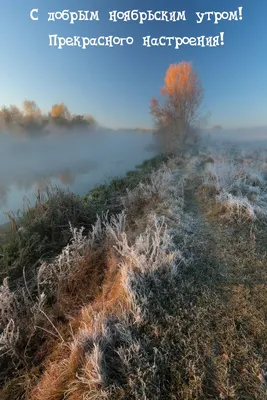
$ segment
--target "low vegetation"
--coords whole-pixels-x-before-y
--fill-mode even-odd
[[[144,164],[123,178],[115,179],[105,186],[98,187],[83,198],[57,190],[53,191],[43,203],[40,199],[35,208],[27,210],[17,221],[17,229],[1,249],[10,246],[10,253],[1,258],[6,260],[13,255],[8,264],[3,266],[8,277],[3,280],[0,299],[1,334],[0,338],[2,399],[126,399],[239,399],[265,399],[267,394],[266,373],[266,261],[265,251],[266,225],[264,200],[266,193],[264,166],[267,155],[219,153],[206,149],[183,157],[158,157]],[[240,204],[244,203],[255,211],[252,216],[248,209],[224,203],[227,194]],[[30,240],[34,250],[38,249],[37,243],[43,243],[40,253],[28,250]],[[47,241],[35,235],[44,232],[45,220]],[[18,263],[17,251],[24,259]],[[11,243],[17,250],[12,254]],[[253,186],[254,198],[250,197]]]

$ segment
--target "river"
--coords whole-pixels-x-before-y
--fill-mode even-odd
[[[37,135],[32,137],[19,135],[1,134],[0,139],[0,224],[6,223],[7,219],[6,212],[22,209],[25,199],[34,205],[35,194],[39,191],[44,191],[48,185],[56,185],[70,190],[78,194],[84,194],[97,185],[104,183],[111,177],[122,176],[137,165],[156,154],[156,150],[153,146],[153,136],[152,132],[118,131],[102,131],[91,132],[68,132],[52,133],[41,137]]]

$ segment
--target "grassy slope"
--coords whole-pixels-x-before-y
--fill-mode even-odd
[[[47,194],[48,201],[37,198],[35,206],[31,208],[26,206],[24,211],[18,211],[18,217],[10,214],[11,220],[9,225],[5,224],[1,229],[0,254],[2,255],[0,259],[0,275],[1,281],[5,276],[9,277],[11,285],[13,286],[20,282],[23,275],[23,268],[28,269],[30,279],[33,266],[41,259],[50,259],[57,255],[68,242],[70,238],[69,222],[76,227],[84,226],[87,232],[95,222],[97,214],[100,214],[108,210],[112,213],[116,213],[122,211],[122,207],[119,197],[124,195],[127,189],[131,189],[137,185],[140,180],[145,179],[150,173],[152,169],[157,168],[160,163],[164,160],[164,156],[157,156],[136,167],[136,170],[128,172],[125,177],[112,178],[110,181],[103,185],[98,186],[83,197],[74,194],[57,188],[53,188]],[[23,234],[18,233],[20,226],[24,229]]]
[[[216,201],[213,191],[202,185],[201,175],[206,167],[207,157],[203,156],[198,159],[197,173],[191,165],[192,161],[188,158],[170,168],[177,183],[183,183],[180,191],[169,192],[159,179],[166,179],[164,174],[155,180],[155,187],[163,189],[159,196],[156,191],[144,198],[138,190],[125,199],[124,205],[118,206],[118,195],[126,195],[126,188],[134,189],[140,180],[148,178],[152,167],[158,167],[157,160],[144,164],[139,173],[131,173],[124,179],[115,180],[108,186],[102,186],[85,198],[85,204],[93,204],[93,210],[120,212],[124,207],[129,216],[126,233],[132,249],[128,255],[127,248],[123,248],[123,257],[111,251],[112,246],[102,238],[93,253],[86,256],[69,277],[68,286],[62,285],[51,310],[46,311],[64,341],[44,335],[37,351],[33,348],[27,359],[28,371],[23,370],[23,375],[15,376],[3,390],[1,399],[19,399],[25,393],[25,398],[40,399],[68,400],[101,398],[118,399],[265,399],[267,394],[265,376],[267,370],[266,325],[267,312],[266,281],[267,266],[265,251],[266,226],[263,218],[251,221],[221,219],[223,212]],[[154,261],[157,269],[141,269],[142,258],[132,259],[133,254],[137,254],[138,244],[136,240],[151,223],[148,216],[151,211],[165,217],[176,249],[181,251],[183,261],[178,257],[179,267],[172,276],[165,267],[167,261],[166,254],[160,254]],[[126,288],[121,283],[124,278],[117,269],[118,263],[124,263],[123,271],[130,273]],[[81,327],[87,341],[86,347],[79,336]],[[65,245],[60,232],[59,248]],[[99,351],[98,355],[90,350],[91,346]],[[174,250],[171,246],[166,253],[171,255]],[[145,265],[150,265],[150,258],[145,258]],[[51,331],[51,324],[41,325]],[[151,225],[152,232],[157,230],[157,225]],[[100,326],[95,317],[100,318]],[[100,328],[101,323],[107,327]]]
[[[152,170],[156,169],[166,158],[162,156],[158,156],[137,166],[136,170],[128,172],[125,177],[113,178],[104,185],[99,185],[85,196],[81,197],[70,192],[54,188],[47,195],[48,201],[37,199],[34,208],[27,208],[15,216],[11,215],[10,224],[5,224],[1,230],[0,255],[0,272],[1,282],[7,275],[10,289],[15,291],[26,283],[33,296],[37,295],[37,289],[35,281],[36,271],[42,260],[50,262],[67,244],[71,237],[69,223],[76,227],[85,227],[85,233],[89,232],[92,226],[96,221],[97,215],[108,211],[112,214],[122,211],[121,196],[125,195],[127,190],[134,188],[140,180],[146,180]],[[24,391],[21,382],[20,374],[25,372],[25,362],[18,363],[19,374],[14,370],[13,366],[9,369],[4,358],[0,370],[1,385],[12,376],[12,368],[15,372],[15,378],[6,385],[1,396],[5,398],[20,398]],[[38,367],[44,356],[37,356],[41,361],[37,361],[37,370],[35,370],[36,362],[35,358],[38,346],[43,342],[51,342],[47,347],[51,349],[54,343],[48,335],[48,339],[43,335],[33,335],[31,346],[26,350],[29,354],[26,364],[26,370],[32,369],[30,381],[38,372]],[[63,321],[63,326],[66,321],[61,309],[51,310],[55,315],[55,320]],[[19,233],[19,228],[23,228],[23,232]],[[3,329],[0,324],[0,334]],[[46,343],[43,350],[46,351]],[[78,303],[77,308],[82,304]],[[48,326],[51,330],[50,323]]]

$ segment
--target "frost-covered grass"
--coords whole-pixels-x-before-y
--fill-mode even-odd
[[[53,400],[104,399],[114,400],[121,399],[145,400],[164,399],[210,399],[252,398],[263,400],[266,396],[265,380],[267,351],[265,338],[267,333],[265,282],[256,283],[256,279],[263,279],[266,273],[265,257],[250,240],[258,237],[256,221],[265,219],[260,217],[265,195],[265,179],[259,166],[266,161],[252,158],[246,166],[238,154],[232,154],[229,162],[225,160],[225,154],[202,153],[181,159],[164,159],[154,167],[145,169],[138,180],[135,173],[124,181],[113,183],[114,190],[99,188],[85,202],[95,201],[98,208],[107,193],[115,193],[121,209],[117,212],[105,208],[96,217],[90,228],[78,224],[68,223],[68,241],[54,257],[39,260],[29,283],[27,274],[22,274],[23,285],[14,289],[5,281],[0,293],[0,345],[6,353],[3,368],[8,365],[8,375],[13,377],[0,393],[1,399]],[[244,220],[244,233],[237,224],[232,224],[234,233],[218,223],[217,217],[209,224],[206,217],[211,206],[231,221]],[[204,187],[205,201],[198,203],[200,186]],[[251,199],[257,194],[257,203]]]
[[[141,219],[147,222],[150,217],[150,211],[152,210],[158,214],[170,218],[177,219],[183,206],[183,196],[184,178],[176,175],[177,171],[173,160],[168,164],[164,164],[157,171],[153,171],[145,181],[141,182],[132,190],[127,190],[126,195],[122,197],[122,202],[127,213],[129,221],[136,224],[136,219]]]
[[[267,154],[246,154],[243,152],[237,152],[237,154],[221,153],[216,153],[210,156],[203,173],[203,187],[207,189],[215,198],[220,211],[224,217],[230,220],[248,220],[253,221],[258,218],[266,218],[267,210],[266,196],[267,196],[266,164]]]
[[[129,389],[133,384],[136,388],[132,390],[135,397],[144,396],[152,382],[146,387],[138,388],[138,377],[132,373],[133,383],[127,382],[128,378],[127,369],[132,369],[133,357],[141,351],[149,369],[151,360],[149,347],[151,338],[147,336],[148,343],[139,342],[139,331],[141,327],[148,326],[149,310],[146,305],[150,295],[151,285],[160,285],[160,275],[165,276],[171,282],[175,279],[179,266],[185,263],[183,256],[173,243],[172,235],[164,218],[152,212],[161,202],[168,201],[168,207],[175,205],[178,199],[178,191],[172,191],[171,187],[174,183],[171,170],[165,165],[162,169],[152,173],[151,178],[145,185],[141,184],[132,192],[128,190],[123,203],[128,205],[126,209],[133,215],[136,209],[136,205],[141,199],[150,203],[152,196],[154,205],[150,205],[150,215],[144,232],[136,235],[128,235],[127,215],[123,213],[109,220],[104,216],[99,218],[90,235],[83,238],[81,230],[73,239],[72,246],[80,249],[94,246],[98,243],[107,243],[117,261],[117,265],[112,273],[113,263],[107,271],[107,279],[113,272],[113,281],[108,282],[109,288],[108,292],[103,291],[99,298],[92,305],[83,307],[79,323],[79,327],[70,346],[68,356],[59,368],[61,379],[53,384],[51,380],[54,373],[54,364],[48,370],[38,386],[33,390],[33,398],[39,399],[50,398],[59,398],[61,392],[83,396],[85,398],[119,398],[119,393]],[[53,271],[57,277],[66,276],[73,269],[72,264],[76,264],[78,257],[67,247],[55,261],[53,266],[43,265],[44,271]],[[158,373],[151,370],[151,380],[159,379]],[[80,364],[72,361],[77,359],[79,353]],[[144,192],[140,191],[140,186],[144,187]],[[145,385],[145,377],[143,377],[142,385]],[[61,265],[65,266],[63,275]],[[159,353],[155,353],[153,357],[158,357]],[[179,181],[176,184],[179,189]]]
[[[255,221],[258,217],[262,216],[264,219],[266,216],[266,211],[262,208],[255,204],[249,201],[247,197],[235,196],[230,193],[222,191],[219,195],[216,196],[216,201],[220,210],[228,219],[233,220],[239,220],[237,221],[247,220],[251,222]]]
[[[26,199],[24,208],[15,214],[9,213],[10,223],[10,229],[4,228],[5,235],[7,240],[0,238],[0,276],[2,280],[7,274],[10,278],[10,285],[13,286],[14,282],[23,280],[22,271],[24,267],[29,281],[32,277],[33,267],[41,259],[50,259],[58,254],[71,238],[70,223],[76,228],[84,227],[87,232],[95,222],[98,214],[104,212],[119,213],[124,209],[119,198],[125,194],[127,189],[132,189],[142,180],[150,174],[152,170],[158,167],[168,157],[158,156],[138,166],[135,171],[130,171],[125,177],[112,179],[105,185],[98,186],[83,197],[56,187],[49,188],[44,196],[38,195],[34,204],[30,204]]]
[[[8,273],[11,288],[5,279],[1,291],[0,306],[3,311],[0,323],[1,353],[1,365],[11,364],[11,370],[6,369],[6,374],[13,373],[22,368],[30,369],[35,356],[42,360],[45,347],[50,348],[56,337],[63,343],[69,339],[70,331],[62,332],[58,325],[66,324],[68,318],[66,313],[75,314],[84,303],[92,301],[99,295],[107,270],[109,255],[116,243],[118,252],[121,245],[119,241],[125,233],[125,217],[124,210],[116,217],[104,207],[111,198],[121,204],[120,196],[129,196],[131,187],[132,189],[142,177],[146,182],[150,181],[154,191],[162,184],[153,170],[165,159],[159,157],[138,167],[137,171],[127,175],[124,181],[113,180],[103,192],[98,188],[98,195],[93,190],[92,195],[82,198],[56,188],[48,192],[46,199],[37,198],[35,208],[27,207],[18,219],[10,215],[13,226],[12,238],[2,246],[2,273]],[[152,233],[147,233],[148,240],[143,239],[146,245],[150,247],[149,241],[154,240],[155,247],[162,243],[159,238],[163,225],[158,229],[155,224],[155,236],[152,240]],[[63,248],[59,256],[53,257],[54,252]],[[39,342],[44,343],[44,349],[37,348]],[[104,211],[100,216],[96,214],[102,207]],[[128,279],[125,273],[125,286]],[[12,364],[16,366],[12,373]],[[131,245],[129,240],[128,251]],[[103,198],[98,196],[103,193]],[[145,249],[149,253],[149,247]]]

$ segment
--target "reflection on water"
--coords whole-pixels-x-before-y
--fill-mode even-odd
[[[83,194],[98,184],[103,183],[110,177],[124,174],[146,159],[157,153],[153,146],[153,137],[151,133],[121,132],[109,132],[98,131],[91,133],[85,132],[57,133],[36,139],[13,136],[9,134],[0,134],[0,223],[4,223],[7,219],[4,213],[10,210],[15,211],[22,207],[25,196],[32,202],[36,192],[44,192],[49,185],[53,184],[64,188],[68,188],[79,194]]]

